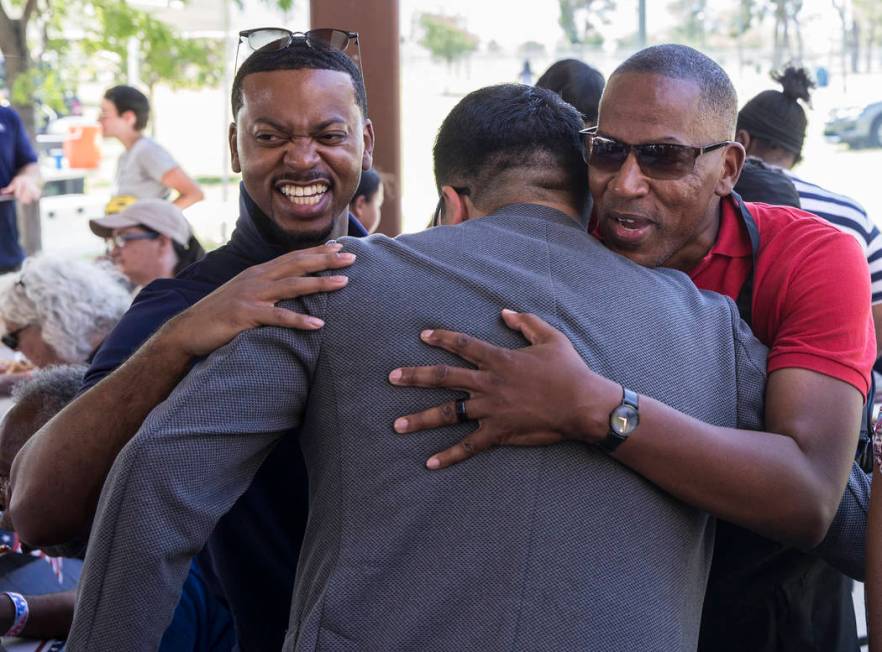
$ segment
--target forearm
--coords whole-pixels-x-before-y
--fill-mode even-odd
[[[188,369],[191,359],[168,335],[173,320],[155,334],[123,365],[69,405],[32,437],[15,459],[11,478],[9,507],[13,523],[23,540],[34,546],[60,544],[87,532],[105,478],[118,453],[136,432],[150,411],[168,395]]]
[[[22,176],[23,177],[27,177],[39,186],[42,186],[42,177],[38,163],[31,163],[24,166],[16,173],[16,177]]]
[[[870,635],[870,652],[882,652],[882,496],[875,492],[870,499],[870,507],[868,520],[866,546],[866,576],[865,587],[866,593],[868,630]],[[875,466],[873,473],[875,478],[879,478],[879,467]]]
[[[68,591],[36,596],[24,596],[28,603],[29,613],[25,628],[19,636],[23,638],[36,639],[66,639],[72,623],[76,594],[75,589]],[[0,596],[0,632],[8,631],[14,623],[14,608],[10,599],[5,596]]]
[[[173,203],[180,208],[183,209],[203,199],[204,195],[199,185],[178,166],[169,171],[162,177],[161,182],[166,186],[177,192],[178,196],[174,199]]]
[[[615,455],[617,459],[684,502],[770,538],[807,547],[817,544],[829,526],[845,486],[847,470],[833,484],[817,470],[793,438],[775,433],[747,431],[709,425],[646,397],[640,397],[641,424]]]
[[[194,189],[179,193],[172,203],[182,210],[200,201],[204,198],[204,194],[198,187],[194,187]]]

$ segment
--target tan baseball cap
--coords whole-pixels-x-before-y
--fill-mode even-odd
[[[113,230],[137,226],[144,226],[168,237],[186,247],[191,236],[190,226],[182,212],[178,207],[168,201],[157,199],[146,199],[135,202],[119,212],[88,221],[92,232],[103,238],[111,237]]]

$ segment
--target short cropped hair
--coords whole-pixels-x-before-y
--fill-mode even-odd
[[[150,106],[148,98],[140,91],[132,86],[123,85],[119,85],[108,89],[105,93],[104,98],[113,103],[119,116],[128,111],[132,111],[136,117],[134,128],[138,131],[142,131],[146,126],[148,122],[150,113]]]
[[[555,92],[581,112],[585,122],[592,125],[597,123],[599,105],[605,82],[603,75],[598,70],[587,64],[576,59],[564,59],[556,62],[549,67],[538,80],[535,85]]]
[[[587,169],[584,157],[583,140],[579,132],[583,125],[580,113],[555,93],[546,89],[518,84],[502,84],[479,89],[465,96],[446,117],[439,131],[433,151],[436,182],[439,190],[444,185],[468,183],[473,201],[480,202],[482,193],[491,189],[498,191],[492,184],[498,175],[517,169],[548,173],[546,187],[570,192],[575,202],[581,206],[587,198]]]
[[[67,363],[81,363],[86,361],[97,344],[107,336],[131,304],[131,295],[124,286],[125,278],[113,269],[91,262],[39,256],[27,259],[21,271],[3,276],[0,280],[0,320],[22,326],[32,324],[40,326],[43,340]]]
[[[84,365],[60,365],[38,370],[27,379],[15,385],[12,390],[11,397],[14,403],[19,404],[34,403],[35,411],[35,420],[42,424],[46,423],[76,397],[82,385],[88,367]]]
[[[235,119],[243,104],[242,86],[244,78],[253,73],[283,70],[298,70],[303,69],[340,71],[351,76],[356,98],[356,102],[365,118],[368,114],[367,96],[361,72],[357,64],[344,53],[316,42],[309,42],[301,38],[296,38],[288,47],[280,49],[259,49],[247,58],[237,72],[233,83],[231,95],[232,111]]]
[[[730,79],[724,70],[714,61],[697,50],[687,46],[676,44],[664,44],[643,49],[625,60],[613,73],[612,77],[626,73],[642,73],[659,75],[668,78],[691,81],[699,86],[704,107],[718,119],[720,128],[726,131],[730,136],[734,136],[738,104],[737,94]]]

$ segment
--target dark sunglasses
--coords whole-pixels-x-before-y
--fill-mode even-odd
[[[144,233],[134,233],[122,234],[106,237],[105,240],[106,247],[108,251],[112,250],[114,248],[124,248],[129,242],[143,240],[153,240],[159,238],[161,234],[157,232],[148,232]]]
[[[672,180],[682,178],[693,171],[698,157],[702,155],[734,143],[729,140],[702,147],[693,147],[679,144],[659,143],[632,145],[598,135],[596,126],[579,132],[587,138],[587,163],[589,167],[608,173],[617,172],[626,161],[631,152],[635,153],[636,160],[641,171],[648,177],[661,180]]]
[[[17,351],[20,343],[19,340],[20,333],[29,326],[25,325],[16,330],[0,336],[0,342],[11,350],[13,351]]]
[[[444,196],[442,192],[440,196],[434,212],[433,217],[428,226],[428,228],[439,226],[441,223],[440,221],[444,206]],[[458,194],[464,196],[469,196],[471,190],[467,187],[458,187],[450,186]]]
[[[294,32],[285,28],[271,27],[242,30],[239,34],[234,70],[238,70],[240,51],[244,50],[243,62],[257,50],[283,50],[296,41],[301,41],[311,46],[315,44],[343,52],[356,62],[362,75],[360,46],[358,33],[344,30],[329,28],[314,29],[304,32]],[[357,51],[353,54],[348,53],[347,49],[353,40]]]

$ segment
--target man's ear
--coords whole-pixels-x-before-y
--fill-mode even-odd
[[[440,223],[447,225],[456,225],[468,220],[471,216],[471,208],[466,196],[458,194],[452,186],[446,185],[441,188],[443,202]]]
[[[359,195],[351,204],[351,208],[352,212],[356,215],[356,217],[360,218],[362,212],[365,208],[367,201],[365,195]]]
[[[231,165],[233,172],[240,173],[241,169],[238,152],[237,141],[237,131],[236,122],[230,123],[228,135],[230,151]]]
[[[364,147],[362,163],[362,170],[365,171],[372,167],[374,142],[374,132],[372,122],[367,118],[363,129]]]
[[[730,195],[740,176],[743,165],[746,158],[746,153],[743,145],[738,141],[727,146],[724,152],[721,173],[714,190],[715,194],[722,197]]]
[[[137,116],[133,110],[127,110],[122,113],[120,117],[133,129],[135,129],[135,125],[137,121]]]

